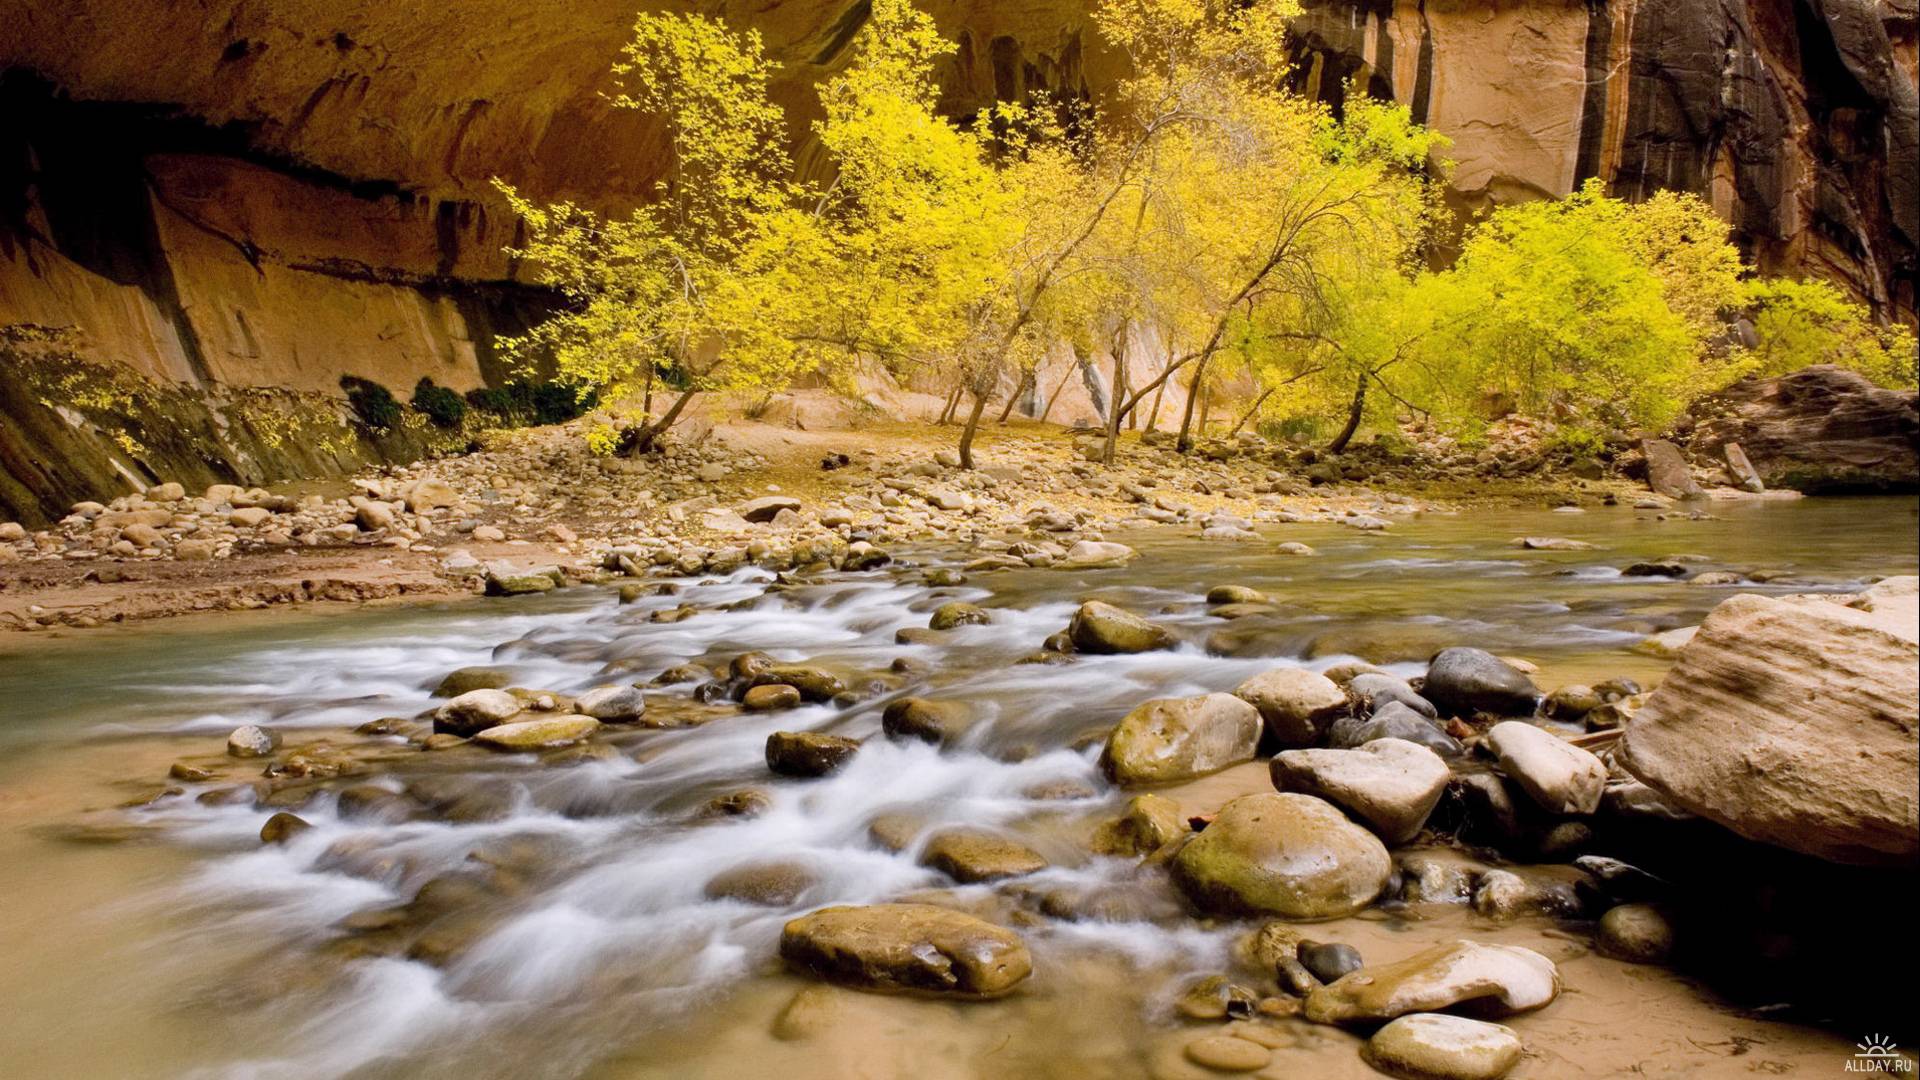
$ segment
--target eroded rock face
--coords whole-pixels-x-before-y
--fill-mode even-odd
[[[1191,899],[1205,910],[1236,914],[1269,913],[1292,919],[1338,918],[1364,908],[1378,896],[1392,868],[1389,854],[1376,836],[1351,822],[1331,803],[1301,794],[1258,794],[1231,800],[1208,827],[1183,847],[1173,863],[1175,879]]]
[[[1014,932],[958,911],[922,904],[882,904],[859,907],[828,907],[786,923],[780,939],[780,955],[793,967],[816,977],[861,989],[886,992],[919,992],[968,997],[997,997],[1010,991],[1033,971],[1031,956],[1023,941]]]
[[[1882,389],[1856,373],[1830,365],[1818,365],[1775,378],[1746,380],[1694,404],[1690,411],[1696,419],[1688,444],[1697,458],[1732,457],[1730,450],[1741,449],[1758,479],[1767,486],[1814,492],[1859,491],[1914,491],[1920,484],[1920,396],[1913,391]]]
[[[1315,1022],[1336,1023],[1389,1020],[1410,1013],[1434,1011],[1467,1002],[1498,1016],[1535,1010],[1551,1003],[1561,989],[1557,969],[1550,959],[1524,947],[1461,940],[1433,947],[1397,963],[1365,967],[1307,995],[1305,1014]]]
[[[1747,837],[1842,863],[1909,865],[1920,852],[1920,739],[1915,703],[1920,700],[1920,653],[1912,577],[1883,582],[1852,603],[1739,595],[1715,607],[1664,680],[1627,724],[1616,760],[1671,802]]]

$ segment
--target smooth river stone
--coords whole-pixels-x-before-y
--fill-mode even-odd
[[[1452,773],[1445,761],[1430,749],[1405,740],[1389,738],[1372,741],[1356,749],[1316,749],[1283,751],[1272,760],[1269,771],[1276,789],[1315,796],[1333,802],[1366,823],[1388,844],[1403,844],[1417,835],[1446,788]]]
[[[793,968],[831,982],[878,992],[918,992],[986,999],[1006,994],[1032,973],[1032,958],[1022,939],[1010,930],[958,911],[929,905],[896,903],[825,908],[785,923],[780,942],[779,953]]]
[[[1169,783],[1202,776],[1254,758],[1263,727],[1257,709],[1231,694],[1216,693],[1190,698],[1153,699],[1127,713],[1110,735],[1100,763],[1110,779],[1121,785]]]
[[[1508,1073],[1521,1057],[1523,1046],[1515,1032],[1504,1026],[1462,1017],[1432,1013],[1417,1013],[1400,1017],[1381,1028],[1369,1041],[1363,1055],[1376,1068],[1391,1075],[1420,1080],[1496,1080]]]
[[[1487,746],[1496,754],[1501,770],[1545,810],[1555,815],[1590,814],[1597,809],[1608,779],[1608,770],[1596,755],[1570,743],[1551,732],[1524,721],[1505,721],[1494,726],[1487,735]]]
[[[560,716],[504,724],[482,730],[473,736],[474,741],[495,749],[511,751],[526,751],[564,747],[583,742],[600,727],[600,722],[590,717],[580,716]]]
[[[1524,947],[1459,940],[1431,948],[1396,963],[1365,967],[1310,993],[1305,1000],[1305,1016],[1318,1023],[1383,1021],[1410,1013],[1440,1010],[1469,1001],[1499,1016],[1529,1011],[1551,1004],[1561,988],[1556,966],[1547,957]]]
[[[1299,794],[1256,794],[1231,800],[1202,832],[1182,848],[1172,864],[1175,881],[1202,909],[1229,914],[1273,914],[1292,919],[1324,919],[1348,915],[1369,905],[1380,894],[1392,868],[1387,850],[1374,834],[1351,822],[1338,808],[1321,799]]]

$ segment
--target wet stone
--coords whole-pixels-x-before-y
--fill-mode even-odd
[[[851,759],[860,746],[858,741],[847,737],[815,732],[776,732],[769,736],[766,745],[766,758],[769,768],[777,774],[796,777],[820,777],[835,771]]]

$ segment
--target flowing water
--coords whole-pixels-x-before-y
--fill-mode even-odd
[[[1620,675],[1655,681],[1666,662],[1629,649],[1652,632],[1691,624],[1732,591],[1843,591],[1916,567],[1913,499],[1716,504],[1714,520],[1666,520],[1621,508],[1577,514],[1495,510],[1415,518],[1380,536],[1329,525],[1289,525],[1269,536],[1314,544],[1317,558],[1275,556],[1268,545],[1203,542],[1168,531],[1125,537],[1143,556],[1124,571],[1009,571],[935,589],[916,570],[966,553],[899,550],[895,567],[783,586],[756,568],[622,606],[608,589],[327,615],[223,616],[204,624],[107,632],[0,655],[0,1075],[30,1077],[1182,1076],[1181,1030],[1168,1006],[1186,976],[1224,971],[1238,926],[1183,915],[1159,873],[1086,853],[1089,830],[1125,803],[1097,771],[1098,733],[1142,699],[1222,690],[1276,664],[1322,668],[1356,655],[1411,675],[1436,647],[1469,643],[1538,663],[1543,687]],[[1513,1021],[1531,1047],[1520,1076],[1744,1073],[1750,1064],[1838,1066],[1849,1040],[1739,1014],[1676,975],[1594,958],[1581,937],[1542,919],[1501,926],[1452,910],[1365,914],[1322,928],[1376,961],[1459,935],[1527,943],[1559,959],[1571,993],[1546,1011]],[[500,755],[473,748],[423,754],[399,738],[353,734],[366,720],[419,715],[445,672],[476,663],[509,667],[518,685],[571,693],[611,681],[640,682],[688,660],[718,665],[746,649],[832,668],[866,696],[858,705],[745,716],[694,701],[691,685],[649,689],[650,714],[685,726],[602,730],[603,755]],[[985,1004],[836,994],[802,1040],[773,1023],[804,981],[781,971],[773,949],[783,921],[810,908],[921,894],[1015,924],[1034,948],[1037,975],[1014,997]],[[1014,882],[961,887],[874,840],[875,819],[1001,828],[1047,856],[1052,868]],[[1183,637],[1176,651],[1022,665],[1088,596],[1150,614]],[[360,775],[286,790],[262,806],[245,787],[262,765],[222,757],[224,733],[245,722],[277,728],[287,753],[324,744],[363,763]],[[901,692],[969,701],[980,720],[947,750],[877,737],[881,707]],[[774,779],[763,764],[768,733],[805,728],[869,738],[848,768],[821,780]],[[1295,1021],[1266,1076],[1368,1076],[1351,1035]],[[1766,580],[1718,588],[1619,574],[1628,563],[1679,554]],[[894,636],[952,598],[990,607],[994,622],[949,632],[939,644],[896,645]],[[786,889],[777,906],[708,897],[716,876],[771,864]],[[1276,598],[1276,611],[1226,622],[1209,614],[1202,594],[1219,583],[1252,585]],[[1267,784],[1256,764],[1172,792],[1191,813]],[[341,815],[335,795],[354,783],[407,792],[411,814]],[[724,819],[701,811],[711,798],[752,788],[767,796],[765,813]],[[258,841],[262,821],[284,806],[315,826],[278,847]],[[1509,542],[1526,534],[1591,540],[1593,551],[1519,551]],[[210,781],[167,781],[174,760],[212,768]],[[700,613],[672,624],[648,616],[691,602]],[[1761,1046],[1738,1066],[1716,1046]]]

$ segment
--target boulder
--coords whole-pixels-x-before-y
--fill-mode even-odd
[[[1389,1020],[1411,1013],[1435,1011],[1471,1002],[1477,1011],[1504,1016],[1534,1010],[1551,1003],[1561,988],[1556,966],[1547,957],[1524,947],[1459,940],[1433,947],[1396,963],[1365,967],[1308,994],[1304,1014],[1317,1023],[1373,1022]]]
[[[882,730],[892,738],[914,738],[938,745],[950,745],[964,735],[972,723],[972,712],[964,703],[909,697],[890,702],[882,714]]]
[[[776,732],[768,737],[764,751],[769,769],[777,774],[800,777],[816,777],[826,775],[843,766],[859,748],[859,742],[852,738],[816,732]]]
[[[254,758],[268,756],[280,745],[280,737],[277,732],[261,726],[248,724],[237,728],[227,738],[226,751],[229,756],[244,758]]]
[[[740,504],[734,511],[748,523],[763,523],[770,522],[783,510],[799,511],[802,505],[799,499],[782,495],[768,495]]]
[[[1138,653],[1171,647],[1176,641],[1171,633],[1139,616],[1101,601],[1088,601],[1080,607],[1070,621],[1067,632],[1076,649],[1084,653],[1103,654]]]
[[[1215,693],[1189,698],[1153,699],[1128,712],[1109,736],[1100,764],[1110,779],[1122,785],[1168,783],[1204,775],[1254,758],[1261,733],[1261,719],[1255,708],[1234,695]]]
[[[1473,647],[1455,647],[1442,650],[1431,659],[1421,694],[1445,716],[1469,716],[1479,711],[1501,716],[1532,715],[1542,694],[1525,673],[1491,653]]]
[[[591,717],[575,716],[554,716],[508,723],[484,729],[473,736],[474,741],[495,749],[510,751],[527,751],[557,748],[574,745],[584,741],[600,727],[600,722]]]
[[[1645,459],[1649,487],[1656,494],[1667,498],[1684,500],[1703,499],[1706,495],[1693,477],[1690,467],[1676,444],[1663,439],[1644,439],[1640,446]]]
[[[1507,1074],[1522,1056],[1523,1044],[1512,1029],[1494,1023],[1437,1013],[1413,1013],[1391,1021],[1371,1036],[1363,1054],[1370,1065],[1390,1075],[1418,1080],[1494,1080]]]
[[[1379,895],[1392,869],[1386,848],[1372,833],[1350,822],[1333,804],[1301,794],[1257,794],[1233,799],[1173,860],[1173,876],[1187,896],[1205,910],[1229,914],[1274,914],[1291,919],[1321,919],[1347,916],[1369,905]]]
[[[1599,920],[1596,930],[1596,948],[1603,955],[1630,963],[1647,964],[1664,963],[1671,953],[1674,945],[1674,931],[1670,921],[1659,908],[1644,903],[1628,903],[1610,908]]]
[[[1695,419],[1688,446],[1697,456],[1726,458],[1736,479],[1746,483],[1729,447],[1738,447],[1757,480],[1768,486],[1812,493],[1843,491],[1913,491],[1920,483],[1920,400],[1912,389],[1882,389],[1855,372],[1830,365],[1816,365],[1774,378],[1750,378],[1699,400],[1689,409]]]
[[[806,701],[817,703],[827,702],[847,689],[838,677],[821,668],[801,665],[773,665],[755,673],[750,680],[752,687],[773,684],[784,684],[794,687]]]
[[[741,700],[744,709],[755,712],[776,711],[799,707],[804,702],[799,689],[784,683],[770,683],[751,687],[746,690]]]
[[[1082,540],[1071,546],[1065,555],[1056,565],[1063,568],[1084,569],[1097,569],[1123,566],[1137,556],[1137,552],[1126,545],[1108,541]]]
[[[1371,715],[1385,704],[1396,702],[1429,719],[1437,719],[1439,714],[1433,703],[1414,691],[1408,682],[1385,672],[1363,670],[1347,680],[1347,689],[1354,696],[1360,715]]]
[[[1283,751],[1270,764],[1271,779],[1277,790],[1315,796],[1336,804],[1367,825],[1388,844],[1403,844],[1417,835],[1446,788],[1451,772],[1445,761],[1428,748],[1403,740],[1385,737],[1355,749],[1306,749]]]
[[[921,903],[828,907],[788,922],[781,933],[779,953],[789,965],[809,975],[864,990],[887,992],[916,992],[979,998],[1001,997],[1032,973],[1031,953],[1014,932],[960,912]]]
[[[1544,809],[1554,815],[1592,814],[1598,807],[1608,779],[1608,770],[1597,756],[1534,724],[1517,720],[1498,723],[1488,732],[1487,745],[1494,753],[1502,771]]]
[[[639,720],[645,712],[645,699],[641,691],[631,686],[604,686],[591,689],[580,695],[574,700],[574,710],[578,713],[607,723],[629,723]]]
[[[762,906],[785,907],[795,903],[817,880],[813,870],[805,863],[785,861],[750,862],[724,871],[709,879],[703,891],[709,899],[729,899]]]
[[[409,511],[416,514],[453,505],[459,501],[458,492],[444,480],[429,478],[418,481],[407,490],[404,500]]]
[[[1272,603],[1270,599],[1265,593],[1247,586],[1230,585],[1212,587],[1205,595],[1206,602],[1211,605],[1223,605],[1246,604],[1264,605]]]
[[[1743,595],[1732,596],[1713,609],[1664,680],[1626,724],[1616,761],[1670,802],[1748,837],[1837,862],[1909,866],[1920,852],[1920,737],[1916,724],[1916,700],[1920,698],[1920,652],[1912,577],[1883,582],[1850,603]]]
[[[961,601],[954,601],[942,605],[933,612],[928,624],[930,629],[938,631],[948,630],[967,625],[982,625],[988,623],[990,619],[986,611],[976,605]]]
[[[1034,873],[1049,866],[1046,859],[1019,841],[984,830],[957,828],[940,831],[930,839],[920,858],[920,864],[937,870],[962,883],[990,882]]]
[[[557,584],[551,573],[535,570],[518,570],[510,568],[489,568],[485,578],[485,590],[488,595],[501,596],[521,595],[546,592],[555,588]]]
[[[1430,720],[1399,702],[1388,702],[1367,718],[1349,717],[1335,721],[1329,728],[1327,743],[1333,749],[1355,749],[1381,739],[1400,739],[1422,746],[1444,757],[1456,757],[1463,753],[1462,745]]]
[[[505,723],[522,710],[522,701],[506,690],[483,688],[462,693],[441,706],[434,714],[435,731],[470,737],[482,730]]]
[[[457,669],[444,677],[432,692],[432,696],[438,698],[453,698],[477,689],[504,689],[511,684],[511,673],[503,668],[476,666]]]
[[[1274,669],[1252,677],[1236,687],[1233,694],[1258,710],[1268,736],[1278,745],[1289,748],[1313,746],[1318,743],[1331,723],[1347,710],[1346,692],[1324,675],[1303,668],[1287,667]]]

